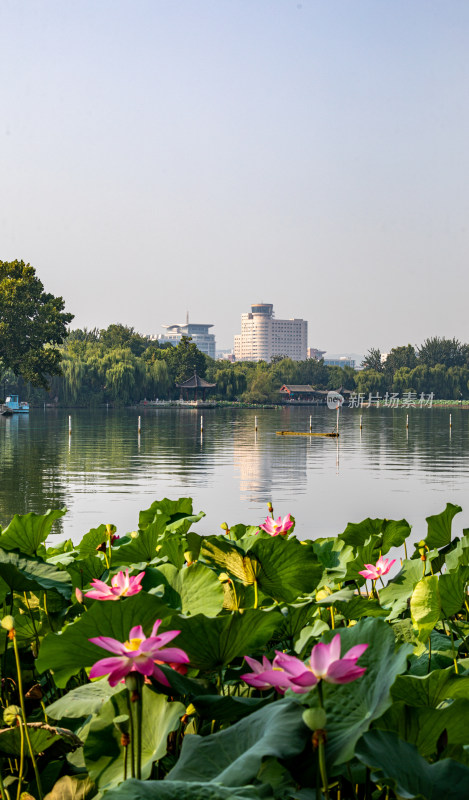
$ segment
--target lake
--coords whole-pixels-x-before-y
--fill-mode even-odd
[[[426,532],[425,517],[443,510],[447,501],[462,505],[464,511],[454,522],[455,532],[469,525],[469,411],[453,408],[451,432],[448,409],[342,409],[339,438],[277,437],[276,430],[309,430],[310,413],[314,431],[330,431],[335,425],[335,413],[326,408],[226,409],[147,409],[72,410],[33,409],[29,415],[0,418],[0,524],[4,527],[15,513],[43,512],[48,508],[66,507],[69,511],[54,530],[76,541],[91,528],[101,523],[114,522],[120,535],[137,527],[139,509],[147,508],[156,499],[192,496],[195,511],[204,510],[207,516],[195,527],[199,533],[217,533],[222,522],[258,524],[267,516],[267,501],[272,501],[276,516],[291,513],[296,517],[298,538],[336,535],[344,529],[348,521],[357,522],[366,517],[406,518],[413,526],[413,538],[420,539]],[[68,414],[72,415],[72,435],[68,434]],[[138,413],[142,419],[141,436],[137,431]],[[200,414],[204,420],[204,434],[200,435]],[[255,415],[258,419],[258,434],[254,429]],[[360,413],[363,417],[363,428],[360,433]],[[405,414],[409,413],[409,431]]]

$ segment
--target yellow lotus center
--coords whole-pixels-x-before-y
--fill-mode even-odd
[[[127,640],[124,644],[127,650],[138,650],[143,640],[139,638],[132,638],[134,639]]]

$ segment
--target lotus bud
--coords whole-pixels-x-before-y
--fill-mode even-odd
[[[228,574],[224,572],[218,576],[218,578],[221,583],[230,582],[230,578]]]
[[[10,705],[4,709],[3,714],[3,719],[6,725],[13,726],[16,722],[18,716],[21,716],[21,708],[16,705]]]
[[[10,615],[6,615],[8,616],[3,617],[1,621],[1,627],[9,632],[13,631],[14,630],[15,622],[14,617]]]
[[[125,684],[130,694],[131,703],[140,699],[141,695],[141,689],[143,682],[143,675],[137,672],[129,672],[125,677]]]
[[[128,714],[124,714],[118,716],[114,718],[113,723],[116,729],[122,734],[128,734],[130,727],[130,722]]]
[[[273,506],[271,502],[269,501],[267,504],[268,511],[269,513],[273,513]]]
[[[134,539],[138,538],[139,534],[138,531],[132,531],[130,532],[130,536],[133,540]]]
[[[83,593],[79,587],[76,587],[75,592],[75,596],[78,603],[83,604]]]
[[[222,530],[229,531],[229,527],[227,523],[225,522],[223,522],[220,526]]]
[[[324,588],[316,592],[316,601],[318,602],[327,598],[328,598],[331,593],[330,591],[325,588]]]
[[[326,725],[326,713],[324,709],[319,707],[314,708],[309,708],[304,711],[302,715],[303,721],[308,728],[313,731],[319,730],[323,730]]]

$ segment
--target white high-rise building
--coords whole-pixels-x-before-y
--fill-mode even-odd
[[[187,319],[185,324],[180,323],[168,325],[162,325],[162,327],[167,329],[167,333],[163,334],[149,335],[148,338],[153,341],[157,341],[162,344],[168,342],[177,347],[183,336],[190,337],[199,350],[214,359],[216,355],[216,342],[214,334],[209,333],[209,328],[214,326],[211,324],[189,323]]]
[[[275,319],[273,312],[273,304],[259,303],[251,306],[251,311],[241,315],[241,334],[235,335],[234,340],[234,353],[236,360],[247,361],[257,361],[264,360],[269,362],[273,356],[284,356],[297,361],[307,360],[307,321],[300,319]]]

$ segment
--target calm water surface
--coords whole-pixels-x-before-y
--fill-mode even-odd
[[[5,526],[14,514],[64,507],[69,510],[55,531],[75,539],[102,522],[113,522],[122,534],[137,527],[139,510],[164,497],[193,496],[195,511],[204,510],[207,516],[196,526],[199,533],[216,533],[222,521],[258,524],[266,516],[266,502],[272,500],[276,514],[293,513],[297,520],[297,533],[300,538],[333,535],[343,530],[349,520],[356,522],[368,516],[409,519],[416,539],[425,534],[425,517],[443,510],[447,501],[462,505],[464,512],[455,519],[454,528],[469,527],[469,411],[452,409],[452,433],[449,429],[449,411],[440,409],[410,409],[408,434],[405,409],[343,409],[339,440],[304,437],[278,437],[275,430],[309,430],[309,415],[313,414],[313,430],[330,431],[335,424],[335,411],[302,407],[267,410],[171,409],[72,411],[72,436],[68,435],[68,411],[33,409],[29,416],[0,418],[0,525]],[[137,437],[137,413],[142,415],[142,433]],[[204,435],[200,436],[200,413],[204,418]],[[254,432],[254,416],[258,417],[258,434]],[[360,412],[363,416],[363,431],[359,429]]]

